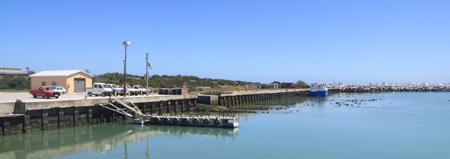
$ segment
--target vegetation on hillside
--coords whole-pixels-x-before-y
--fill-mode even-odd
[[[25,90],[30,89],[30,80],[27,76],[27,78],[21,77],[16,77],[6,76],[0,79],[0,90]]]
[[[177,88],[186,87],[192,90],[196,88],[201,87],[220,88],[224,86],[233,86],[256,85],[260,85],[260,83],[239,81],[228,80],[222,79],[200,78],[196,76],[186,76],[178,75],[174,76],[166,75],[154,75],[149,78],[149,87],[160,88]],[[106,73],[101,75],[97,75],[94,79],[94,82],[111,83],[121,85],[124,79],[123,74],[115,72],[116,73]],[[145,76],[131,75],[127,74],[127,83],[134,85],[134,84],[146,86]]]

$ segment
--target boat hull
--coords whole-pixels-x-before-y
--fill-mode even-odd
[[[310,94],[310,96],[324,96],[328,95],[328,91],[311,91]]]

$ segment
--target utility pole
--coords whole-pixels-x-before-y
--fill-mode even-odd
[[[148,52],[147,50],[146,57],[146,88],[147,90],[146,95],[148,96],[149,91],[148,90],[148,80],[149,76],[148,73],[149,75],[148,68]]]
[[[146,57],[146,82],[147,96],[148,94],[148,84],[149,74],[148,69],[150,68],[151,71],[152,69],[152,68],[149,62],[148,61],[148,52],[147,50]],[[153,93],[153,89],[151,92]]]
[[[125,47],[125,53],[124,68],[124,92],[125,90],[124,95],[124,97],[126,97],[127,91],[127,74],[126,70],[127,70],[126,68],[127,64],[126,66],[127,62],[127,46],[129,46],[130,42],[128,41],[124,41],[123,44]]]

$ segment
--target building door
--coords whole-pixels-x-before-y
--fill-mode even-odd
[[[85,78],[74,78],[74,92],[76,93],[80,93],[85,92]]]

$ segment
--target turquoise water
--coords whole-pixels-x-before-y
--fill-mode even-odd
[[[362,158],[391,159],[408,158],[427,158],[446,159],[450,158],[450,93],[389,93],[367,94],[334,94],[327,97],[311,97],[305,102],[297,104],[293,107],[281,110],[269,110],[270,113],[240,114],[240,128],[234,129],[159,126],[150,125],[144,126],[121,123],[111,123],[39,132],[30,134],[20,135],[3,136],[0,141],[0,158],[131,158],[253,158],[257,159],[266,158],[330,158],[337,159]],[[355,99],[359,102],[351,102]]]

